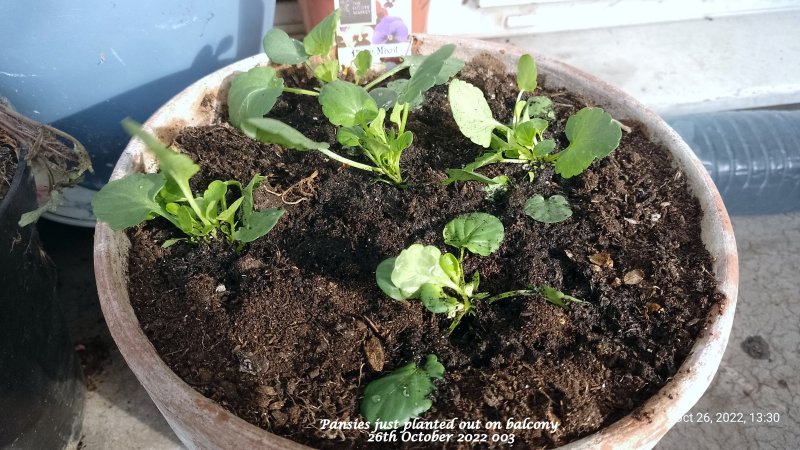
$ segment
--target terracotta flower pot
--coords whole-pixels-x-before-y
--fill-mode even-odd
[[[666,146],[672,153],[703,209],[702,238],[707,249],[715,259],[714,272],[724,299],[709,312],[705,326],[691,352],[673,379],[639,409],[650,420],[640,420],[629,415],[601,431],[570,444],[564,448],[650,448],[700,399],[714,377],[727,343],[734,315],[738,281],[738,264],[733,232],[726,210],[711,179],[699,161],[678,135],[655,114],[616,88],[562,63],[537,56],[539,71],[547,86],[566,88],[605,108],[617,119],[641,121],[651,139]],[[102,307],[112,335],[129,365],[181,440],[190,448],[298,448],[302,446],[249,424],[198,393],[180,379],[166,366],[142,331],[129,301],[126,274],[129,241],[124,233],[111,231],[105,224],[98,224],[95,245],[95,270]],[[171,142],[181,127],[205,125],[219,122],[226,83],[230,75],[268,61],[261,55],[238,62],[202,79],[171,100],[145,123],[145,127],[166,142]],[[466,60],[482,52],[494,54],[512,68],[524,50],[479,41],[419,35],[414,49],[426,55],[449,41],[458,44],[456,55]],[[140,141],[131,141],[113,172],[112,180],[140,170],[155,170],[155,164]]]

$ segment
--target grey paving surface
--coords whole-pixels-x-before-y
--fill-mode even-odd
[[[60,300],[70,326],[72,337],[84,367],[87,385],[87,396],[80,448],[88,450],[110,449],[121,450],[136,450],[140,449],[169,450],[183,448],[145,391],[127,366],[113,342],[101,313],[93,276],[92,255],[93,230],[72,227],[44,221],[38,225],[48,253],[58,267]]]
[[[718,374],[707,392],[690,413],[694,422],[680,423],[671,430],[658,446],[659,450],[685,449],[690,442],[694,448],[725,449],[755,448],[764,449],[800,449],[800,294],[797,287],[800,276],[800,213],[766,216],[742,216],[733,218],[740,260],[740,290],[732,334]],[[718,422],[717,419],[742,419],[745,423]],[[698,423],[707,412],[712,423]],[[775,423],[767,422],[776,418],[777,413],[780,419]],[[726,412],[741,413],[726,417]]]

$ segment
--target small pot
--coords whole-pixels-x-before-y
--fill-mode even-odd
[[[20,228],[17,224],[22,214],[37,208],[35,184],[22,147],[16,172],[5,196],[0,202],[0,409],[5,414],[0,423],[0,448],[77,448],[82,423],[85,387],[81,370],[60,308],[55,295],[56,277],[53,265],[42,250],[35,224]]]
[[[734,314],[738,285],[738,262],[732,226],[719,194],[707,172],[692,151],[662,119],[620,90],[565,64],[543,57],[536,57],[538,68],[546,86],[565,88],[606,109],[617,119],[638,121],[643,124],[650,139],[667,147],[680,167],[703,210],[702,237],[704,244],[714,258],[714,273],[724,299],[709,312],[704,328],[686,360],[672,379],[654,396],[639,408],[649,420],[637,419],[629,415],[596,433],[564,446],[570,449],[621,448],[650,448],[698,401],[713,379],[728,341]],[[97,228],[95,242],[95,268],[101,304],[111,332],[125,359],[183,443],[192,448],[306,448],[246,422],[197,392],[179,378],[166,366],[142,331],[129,301],[126,274],[129,241],[123,232],[114,232],[101,222]],[[145,128],[166,142],[171,142],[182,127],[207,125],[220,122],[226,94],[226,82],[235,72],[244,72],[258,64],[267,64],[266,56],[260,55],[233,64],[202,79],[189,87],[161,108],[145,124]],[[447,43],[457,43],[456,56],[467,60],[481,53],[489,53],[499,58],[509,67],[514,67],[523,49],[472,40],[419,35],[415,37],[414,51],[426,55]],[[130,142],[113,172],[112,180],[141,170],[156,171],[155,162],[139,140]]]

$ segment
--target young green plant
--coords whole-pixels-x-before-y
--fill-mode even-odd
[[[436,246],[414,244],[402,251],[398,256],[384,260],[376,269],[376,282],[383,292],[393,299],[400,301],[418,299],[431,312],[446,315],[454,320],[450,326],[451,333],[467,314],[473,314],[479,301],[491,302],[508,297],[540,295],[555,303],[554,296],[545,294],[551,290],[559,293],[560,306],[565,306],[564,301],[580,301],[573,297],[567,296],[550,287],[532,287],[526,290],[509,291],[492,297],[487,293],[479,292],[480,276],[476,270],[467,282],[463,264],[466,251],[481,256],[488,256],[498,250],[504,237],[504,228],[500,220],[489,214],[477,212],[460,216],[447,223],[443,231],[444,242],[458,250],[458,256],[448,252],[443,254]]]
[[[434,389],[433,379],[443,379],[445,369],[434,354],[427,355],[425,366],[417,367],[414,361],[390,373],[369,383],[364,392],[364,396],[360,404],[361,415],[376,429],[389,429],[401,427],[411,419],[417,417],[432,407],[432,401],[428,398]]]
[[[128,133],[141,139],[158,160],[159,172],[147,174],[137,173],[110,182],[93,197],[92,204],[95,216],[116,231],[135,226],[146,220],[151,220],[158,216],[165,218],[184,233],[186,237],[167,240],[162,246],[167,247],[183,240],[195,243],[222,235],[229,241],[241,245],[259,238],[271,230],[284,213],[283,209],[254,210],[253,191],[265,177],[256,174],[245,187],[237,181],[212,181],[200,197],[191,192],[189,181],[200,169],[188,156],[173,151],[141,128],[139,124],[129,119],[124,119],[123,126]],[[228,189],[232,186],[240,190],[240,196],[229,202]]]
[[[317,150],[334,159],[350,166],[382,175],[385,181],[399,185],[404,183],[400,162],[402,154],[413,142],[413,134],[406,127],[410,106],[421,99],[424,93],[439,81],[443,67],[454,50],[453,46],[447,45],[428,56],[415,61],[422,61],[409,80],[394,86],[398,90],[379,98],[383,102],[380,106],[366,88],[341,80],[335,80],[322,86],[319,95],[319,101],[323,113],[333,125],[338,127],[337,140],[342,146],[358,148],[371,165],[354,161],[331,151],[327,143],[315,142],[303,137],[299,131],[275,119],[257,118],[247,120],[247,126],[258,140],[282,145],[299,150]],[[388,105],[392,105],[389,120],[394,126],[385,126]]]
[[[454,118],[462,133],[476,144],[491,150],[461,169],[449,169],[445,185],[456,181],[477,181],[489,184],[498,184],[507,180],[490,179],[475,171],[490,164],[501,163],[525,164],[532,169],[529,173],[532,177],[535,169],[540,168],[545,164],[553,164],[556,173],[565,178],[570,178],[583,172],[596,159],[605,157],[618,147],[621,136],[621,127],[609,114],[600,108],[592,107],[583,108],[567,120],[566,136],[570,143],[568,147],[556,152],[556,142],[552,139],[543,138],[550,122],[555,118],[551,100],[538,95],[523,100],[524,93],[532,93],[537,87],[537,67],[531,55],[523,55],[519,60],[517,70],[517,84],[519,92],[510,124],[506,125],[495,119],[483,93],[470,83],[456,79],[450,83],[448,95]]]
[[[274,67],[256,67],[235,77],[228,94],[228,108],[230,122],[252,138],[298,150],[316,150],[335,160],[355,168],[370,171],[383,176],[385,181],[400,185],[404,183],[399,163],[402,153],[412,144],[413,136],[406,128],[409,109],[421,103],[425,92],[433,86],[445,83],[463,67],[463,61],[451,57],[455,46],[447,45],[428,56],[409,56],[400,64],[380,75],[364,86],[359,86],[372,64],[372,54],[367,51],[359,52],[353,62],[355,84],[340,78],[340,63],[334,56],[336,27],[341,13],[337,9],[311,30],[302,42],[290,38],[284,31],[277,29],[270,30],[263,39],[264,49],[272,64],[304,65],[322,85],[314,90],[286,87]],[[354,161],[332,151],[329,144],[310,140],[288,125],[274,119],[265,118],[283,92],[318,97],[324,113],[333,124],[340,128],[337,140],[342,146],[359,148],[372,165]],[[377,87],[381,82],[405,69],[409,70],[410,78],[393,80],[384,87]],[[388,111],[393,127],[383,125]]]

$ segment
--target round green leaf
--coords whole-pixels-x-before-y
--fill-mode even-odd
[[[364,88],[341,80],[336,80],[322,87],[318,100],[325,115],[333,125],[350,127],[354,125],[358,125],[357,120],[364,120],[368,122],[375,118],[379,112],[376,102]]]
[[[554,195],[546,199],[540,195],[536,195],[528,199],[524,208],[525,214],[537,221],[545,223],[555,223],[563,221],[571,217],[573,213],[566,198],[560,195]]]
[[[489,255],[497,250],[504,237],[504,228],[502,222],[494,216],[484,213],[477,212],[460,216],[449,222],[445,227],[443,233],[444,239],[446,244],[459,248],[465,248],[473,253],[485,256]]]
[[[288,64],[293,65],[305,62],[308,58],[302,43],[292,38],[284,31],[278,28],[272,28],[266,34],[262,42],[264,50],[272,63],[279,64]]]
[[[558,158],[554,164],[556,173],[565,178],[570,178],[583,172],[597,158],[605,157],[618,147],[621,137],[621,127],[611,116],[601,108],[591,107],[585,107],[569,118],[566,125],[565,133],[570,143],[566,149],[558,154]]]
[[[255,137],[256,131],[247,123],[247,119],[264,117],[272,108],[283,90],[283,80],[276,76],[275,70],[269,67],[255,67],[244,73],[237,75],[232,82],[228,95],[229,120],[233,125],[240,128],[250,137]]]
[[[99,220],[105,222],[114,230],[120,230],[137,225],[147,219],[151,213],[159,211],[160,207],[155,200],[156,196],[165,184],[165,178],[160,174],[144,174],[138,173],[129,175],[121,179],[112,181],[105,185],[92,199],[93,213]]]
[[[436,355],[428,355],[424,367],[419,368],[412,362],[398,369],[387,375],[372,381],[366,388],[360,406],[362,416],[369,422],[374,424],[379,420],[384,424],[390,424],[401,427],[411,419],[428,410],[432,405],[432,401],[427,398],[434,389],[432,378],[441,379],[444,374],[444,367],[437,359]]]
[[[422,285],[427,283],[446,286],[453,288],[459,288],[449,278],[440,265],[441,251],[433,246],[425,246],[421,244],[414,244],[402,251],[395,261],[391,277],[391,282],[404,293],[412,293],[405,298],[415,297]]]
[[[388,258],[380,263],[376,270],[376,281],[381,290],[392,299],[400,301],[408,299],[403,292],[396,286],[392,283],[391,278],[392,271],[394,270],[395,262],[396,258]]]

